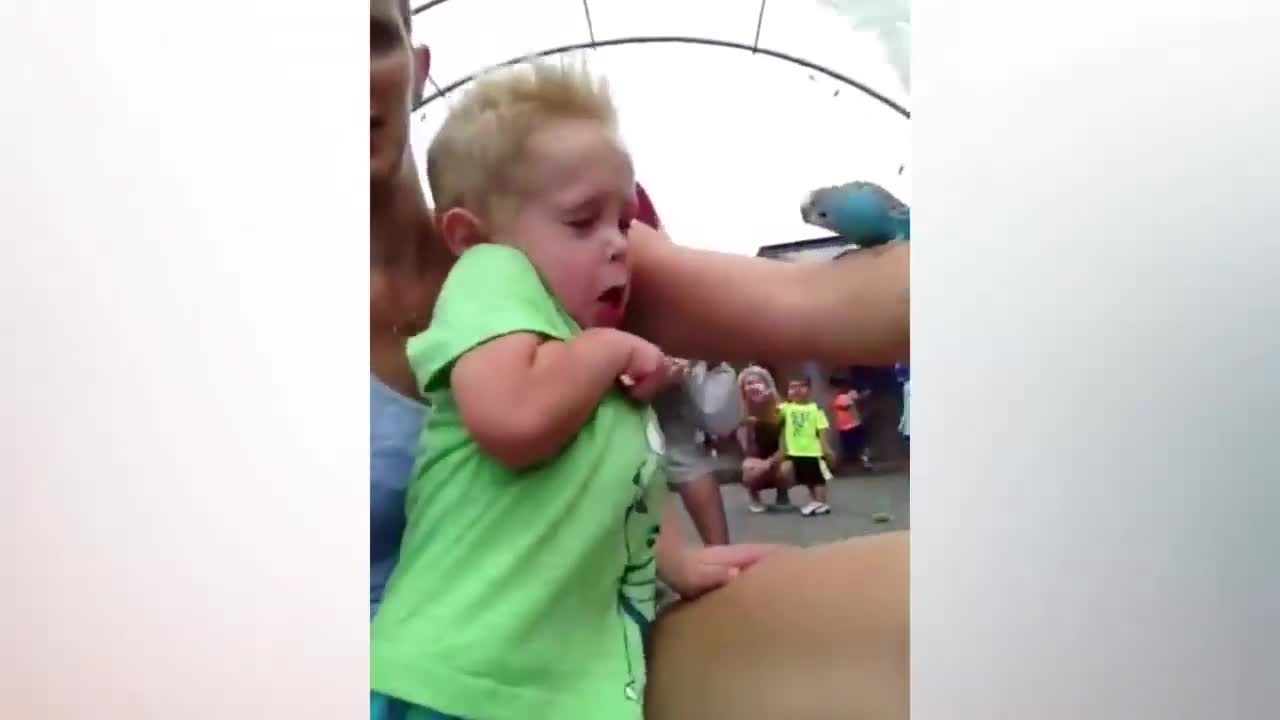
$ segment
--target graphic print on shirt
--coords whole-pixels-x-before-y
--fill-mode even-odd
[[[661,484],[654,481],[658,474],[664,442],[655,417],[651,415],[646,430],[650,452],[632,475],[632,497],[624,512],[623,530],[625,547],[625,562],[619,580],[617,598],[625,651],[627,655],[628,679],[623,689],[626,699],[640,703],[644,693],[643,680],[645,667],[636,667],[632,660],[632,624],[641,641],[641,658],[648,658],[651,621],[656,611],[656,559],[655,550],[662,515],[661,498]]]
[[[799,436],[810,430],[812,417],[809,413],[803,412],[798,408],[789,413],[788,411],[786,420],[789,425],[794,429],[794,433]]]

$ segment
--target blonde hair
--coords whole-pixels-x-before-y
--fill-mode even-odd
[[[583,65],[564,61],[558,63],[536,60],[512,67],[494,69],[481,76],[451,108],[427,152],[428,183],[439,212],[459,207],[482,213],[490,212],[495,197],[519,190],[522,165],[531,135],[556,121],[585,120],[599,123],[610,132],[617,132],[616,110],[605,80],[593,77]]]
[[[752,365],[741,371],[738,376],[738,386],[744,407],[750,411],[754,405],[746,395],[745,386],[748,379],[754,376],[760,379],[767,387],[770,395],[775,403],[781,403],[781,398],[772,374],[766,369],[757,365]]]

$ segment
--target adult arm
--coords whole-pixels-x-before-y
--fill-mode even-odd
[[[770,459],[771,463],[776,465],[784,461],[787,456],[787,449],[785,425],[786,420],[785,415],[779,418],[777,449],[774,454]]]
[[[632,301],[629,311],[629,327],[671,353],[691,357],[724,357],[789,362],[813,360],[835,364],[889,364],[909,357],[909,244],[893,243],[852,253],[836,261],[821,263],[793,263],[682,247],[672,243],[665,233],[638,222],[632,225],[629,250],[634,264]]]
[[[735,435],[739,446],[745,458],[750,458],[756,456],[754,437],[754,429],[751,424],[751,419],[748,419],[735,430]]]
[[[905,533],[889,533],[810,548],[776,551],[720,589],[661,614],[655,625],[645,712],[646,720],[684,720],[695,718],[842,720],[906,720],[909,716],[909,536]]]

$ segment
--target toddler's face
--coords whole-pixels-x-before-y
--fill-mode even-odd
[[[798,381],[790,381],[788,388],[788,396],[791,401],[800,403],[807,402],[809,395],[809,387],[805,383]]]
[[[585,121],[561,121],[536,132],[529,142],[523,193],[506,222],[495,228],[494,240],[522,249],[539,272],[546,286],[582,328],[621,325],[629,295],[629,270],[626,234],[635,212],[635,182],[630,159],[615,136],[598,124]]]

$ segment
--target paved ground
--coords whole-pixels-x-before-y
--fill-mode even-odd
[[[897,472],[867,476],[859,475],[836,478],[830,485],[831,514],[812,518],[801,517],[797,511],[756,514],[748,513],[746,495],[740,485],[723,485],[721,489],[729,522],[731,542],[776,542],[794,545],[809,546],[856,536],[909,528],[909,480],[906,472]],[[809,500],[807,491],[801,487],[791,491],[793,501],[798,507]],[[877,524],[872,517],[878,513],[889,513],[891,520]],[[686,516],[686,537],[697,537]],[[765,491],[763,496],[767,503],[773,500],[773,491]]]

